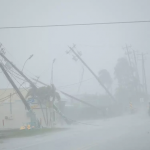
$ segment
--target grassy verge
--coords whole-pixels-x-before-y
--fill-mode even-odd
[[[26,130],[19,130],[17,129],[4,131],[0,131],[2,136],[1,135],[1,139],[4,138],[14,138],[23,137],[27,137],[31,136],[40,135],[48,133],[61,131],[65,129],[55,128],[43,128],[41,129]]]

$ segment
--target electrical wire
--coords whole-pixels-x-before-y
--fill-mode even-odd
[[[11,75],[12,75],[20,80],[24,81],[25,83],[26,81],[24,79],[20,78],[22,76],[18,77],[17,74],[16,76],[12,70],[9,70],[9,74],[11,71]]]
[[[17,81],[17,84],[18,82],[20,86],[19,88],[20,90],[20,87],[23,87],[23,89],[27,91],[28,89],[29,88],[25,89],[22,85],[26,82],[26,81],[13,74],[13,73],[17,73],[15,71],[9,70],[5,67],[5,68],[10,75]],[[2,102],[10,98],[10,95],[7,96],[0,99],[0,102]],[[24,81],[21,85],[18,80],[15,78],[19,78],[19,79]],[[18,94],[16,91],[15,93],[11,94],[13,95]],[[6,90],[4,92],[6,92],[7,88]],[[18,75],[19,75],[19,74],[18,73]],[[9,86],[9,85],[8,84],[8,86]],[[3,94],[4,94],[5,93],[3,93]],[[0,94],[0,96],[1,96],[1,95]]]
[[[49,25],[51,24],[46,25],[42,25],[26,26],[6,26],[0,27],[0,30],[9,29],[20,29],[35,28],[43,28],[58,27],[63,27],[78,26],[88,26],[103,25],[108,25],[123,24],[130,24],[145,23],[150,23],[150,20],[136,20],[134,21],[126,21],[110,22],[101,22],[89,23],[85,23],[69,24],[59,24]]]
[[[68,87],[79,84],[83,82],[89,81],[90,80],[95,78],[90,78],[76,83],[71,84],[58,87],[59,88],[64,88]]]
[[[8,95],[8,96],[1,98],[0,101],[1,102],[6,100],[9,99],[10,95]],[[11,96],[16,95],[18,93],[16,92],[15,92],[11,94]],[[31,87],[27,88],[28,91],[29,88]],[[23,88],[23,90],[24,90],[24,89]]]
[[[6,91],[10,84],[10,82],[6,87],[6,88],[2,94],[0,94],[0,96],[4,95]]]
[[[18,74],[15,70],[11,69],[12,72],[21,77],[22,77],[19,73]]]
[[[9,53],[11,52],[5,49],[5,51],[7,51],[11,57],[12,57],[19,62],[19,60],[14,57],[12,53]],[[37,76],[27,69],[25,68],[24,70],[28,71],[28,74],[29,72],[32,76],[37,78]],[[18,73],[17,74],[20,76]]]
[[[8,98],[9,100],[10,95],[7,96],[2,98],[1,97],[0,102],[7,100]],[[11,94],[12,96],[18,93],[15,92]]]
[[[21,78],[21,75],[20,75],[14,71],[9,69],[5,67],[6,70],[14,77],[19,78],[18,79],[23,81],[26,82],[25,80]],[[18,77],[18,76],[19,76],[20,77]]]
[[[27,89],[20,84],[20,83],[11,72],[9,72],[14,79],[23,89],[27,91]]]

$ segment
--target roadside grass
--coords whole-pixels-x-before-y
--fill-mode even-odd
[[[24,130],[21,130],[17,129],[4,131],[0,131],[2,134],[1,139],[6,138],[15,138],[24,137],[28,137],[38,135],[40,135],[53,132],[58,132],[66,129],[60,128],[41,128],[43,129],[38,129],[26,130],[28,129]]]

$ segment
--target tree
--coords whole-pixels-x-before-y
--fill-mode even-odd
[[[119,58],[117,63],[115,67],[115,71],[114,74],[115,72],[115,77],[118,81],[119,86],[123,87],[127,87],[131,80],[133,74],[132,70],[133,71],[128,62],[126,58]]]
[[[115,77],[118,81],[119,87],[130,88],[135,89],[139,86],[139,82],[137,77],[136,74],[136,68],[130,66],[126,58],[122,57],[124,58],[119,58],[117,63],[115,67],[115,73],[114,71]]]
[[[118,87],[116,89],[115,95],[120,105],[120,108],[122,108],[122,110],[126,110],[126,108],[130,108],[129,107],[130,102],[138,103],[140,101],[138,100],[141,96],[141,92],[137,90],[139,85],[139,83],[138,79],[136,75],[136,70],[135,68],[130,66],[126,58],[122,57],[124,58],[119,58],[115,67],[115,71],[114,73],[116,78],[118,82]]]
[[[101,69],[103,70],[99,71],[99,78],[101,81],[101,83],[102,81],[104,85],[105,85],[109,90],[112,84],[112,79],[109,72],[105,69]]]
[[[49,101],[52,97],[52,101],[55,101],[55,97],[59,102],[61,98],[58,92],[56,92],[54,85],[50,86],[45,87],[47,86],[39,87],[38,89],[35,93],[35,91],[32,87],[28,92],[26,96],[26,98],[31,97],[36,99],[37,98],[41,100],[42,102]]]

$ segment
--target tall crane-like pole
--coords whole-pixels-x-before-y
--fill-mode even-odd
[[[111,98],[114,102],[115,100],[115,99],[111,93],[109,91],[99,79],[97,76],[92,70],[83,60],[74,50],[72,47],[69,47],[70,49],[74,54],[84,65],[92,74],[98,82],[105,90]]]

